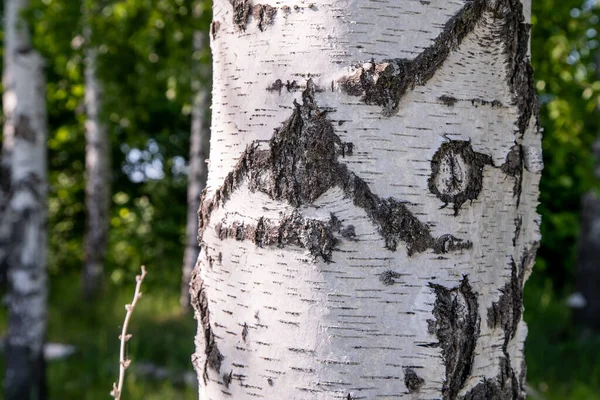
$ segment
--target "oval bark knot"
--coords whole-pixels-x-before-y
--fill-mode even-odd
[[[454,216],[458,215],[461,206],[468,200],[473,200],[477,198],[482,189],[483,171],[485,165],[493,165],[491,156],[473,151],[470,141],[451,141],[442,144],[433,157],[431,163],[431,173],[428,183],[430,191],[440,199],[444,204],[442,208],[446,207],[450,202],[454,204]]]

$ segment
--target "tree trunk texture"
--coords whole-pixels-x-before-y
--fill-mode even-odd
[[[206,123],[208,93],[206,87],[205,81],[207,77],[205,72],[200,63],[196,62],[192,86],[195,93],[193,101],[188,176],[186,240],[182,271],[182,279],[180,303],[183,309],[190,309],[190,299],[189,282],[200,251],[198,235],[198,212],[200,204],[201,195],[207,180],[207,168],[206,161],[208,157],[209,140],[210,132]],[[194,52],[201,52],[205,45],[205,36],[203,32],[197,30],[194,34]],[[197,11],[200,6],[196,6]],[[198,19],[201,15],[196,15]]]
[[[523,345],[527,330],[522,318],[522,289],[533,265],[539,239],[538,184],[543,165],[532,72],[528,58],[530,3],[525,0],[442,0],[412,1],[326,0],[316,3],[285,1],[215,0],[211,31],[214,71],[212,132],[208,181],[200,211],[201,252],[192,279],[192,302],[199,325],[193,362],[199,378],[201,400],[242,399],[525,399],[525,371]]]
[[[103,94],[102,85],[97,75],[97,50],[91,42],[92,38],[92,29],[88,25],[85,29],[86,46],[85,53],[85,99],[86,119],[85,126],[86,148],[86,201],[87,219],[84,248],[85,252],[84,266],[82,276],[82,286],[83,296],[88,299],[95,297],[102,285],[108,238],[110,194],[109,172],[110,164],[110,143],[107,128],[101,118],[102,98]]]
[[[575,317],[579,323],[593,329],[600,330],[600,296],[597,291],[600,286],[600,196],[594,192],[589,192],[584,195],[582,204],[581,227],[579,242],[578,267],[577,270],[577,289],[583,300],[575,308]],[[598,160],[600,160],[600,141],[593,146]],[[596,177],[600,180],[600,162],[596,168]]]
[[[46,152],[47,130],[46,122],[44,64],[42,57],[33,49],[26,21],[21,17],[30,3],[26,0],[5,0],[4,5],[5,19],[3,93],[4,129],[3,154],[3,187],[5,191],[5,201],[0,218],[4,227],[2,245],[5,256],[8,290],[5,301],[8,311],[8,327],[5,350],[4,398],[10,400],[46,399],[46,394],[43,349],[46,328],[47,310],[46,244],[47,240],[46,226],[47,170]]]

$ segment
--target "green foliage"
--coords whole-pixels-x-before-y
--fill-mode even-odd
[[[595,64],[600,51],[597,35],[599,13],[592,1],[572,0],[535,0],[533,4],[532,60],[535,70],[536,84],[541,104],[540,115],[544,133],[543,146],[545,167],[541,184],[541,203],[539,210],[543,215],[542,234],[542,245],[538,254],[538,264],[535,270],[551,280],[559,295],[571,291],[576,262],[576,244],[579,227],[579,214],[582,195],[589,190],[600,187],[593,175],[595,161],[592,156],[592,144],[597,139],[599,126],[597,109],[600,104],[600,68]]]
[[[35,44],[47,60],[47,99],[50,133],[48,144],[50,177],[49,220],[51,294],[49,340],[77,345],[78,354],[64,361],[51,363],[48,369],[52,398],[106,399],[117,372],[119,326],[132,290],[132,278],[143,263],[150,271],[144,284],[146,293],[132,319],[133,338],[129,349],[134,361],[150,361],[175,371],[189,370],[196,321],[177,313],[186,206],[184,162],[188,156],[192,85],[196,63],[210,64],[209,51],[192,52],[192,32],[197,29],[208,33],[211,2],[201,1],[202,18],[194,18],[190,0],[34,0],[27,16],[33,28]],[[574,327],[563,298],[573,290],[581,197],[586,191],[600,188],[593,175],[592,143],[598,138],[600,95],[600,43],[598,37],[600,11],[592,0],[533,0],[532,57],[540,100],[545,168],[541,184],[542,244],[536,266],[525,292],[526,314],[530,332],[526,346],[530,386],[545,399],[600,399],[600,384],[588,378],[600,374],[599,337],[591,335],[585,336]],[[84,123],[84,49],[93,45],[99,52],[99,73],[105,87],[103,118],[107,123],[112,142],[112,193],[107,279],[101,300],[93,305],[80,302],[78,273],[83,261],[82,241],[85,227],[84,191],[85,156]],[[167,382],[148,382],[131,373],[127,379],[125,399],[198,398],[195,390],[175,387]],[[87,23],[93,31],[89,44],[84,39],[83,30]],[[7,323],[0,317],[0,331]]]

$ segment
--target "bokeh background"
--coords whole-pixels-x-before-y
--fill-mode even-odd
[[[187,171],[193,93],[210,90],[209,76],[193,76],[197,63],[210,65],[210,49],[193,50],[192,41],[194,31],[208,32],[211,14],[209,1],[200,2],[201,17],[193,15],[191,0],[98,0],[89,23],[93,26],[98,54],[98,74],[104,85],[102,118],[108,126],[112,148],[110,232],[104,284],[101,294],[93,301],[82,300],[80,287],[85,219],[85,185],[84,91],[81,2],[74,0],[33,0],[26,16],[33,29],[35,46],[47,60],[47,102],[49,121],[49,247],[50,303],[48,341],[75,346],[75,354],[49,363],[47,371],[52,399],[106,399],[118,372],[118,334],[140,265],[145,264],[150,271],[144,283],[144,295],[133,316],[128,352],[138,367],[128,371],[123,399],[198,399],[190,360],[196,326],[191,313],[182,311],[179,302],[181,270],[185,240]],[[600,190],[600,184],[594,173],[598,161],[593,151],[600,127],[600,6],[589,0],[533,0],[531,48],[544,135],[543,141],[545,168],[541,185],[542,242],[533,274],[527,284],[524,296],[529,333],[526,345],[529,393],[531,399],[600,399],[600,334],[580,323],[568,301],[576,291],[582,196]],[[6,329],[6,311],[0,311],[0,336]]]

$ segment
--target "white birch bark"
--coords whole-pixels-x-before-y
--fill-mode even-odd
[[[199,325],[193,362],[199,378],[201,400],[266,398],[271,399],[512,399],[525,398],[523,344],[527,329],[522,319],[522,289],[532,267],[539,237],[539,216],[535,213],[542,162],[531,67],[528,60],[529,0],[447,0],[409,1],[327,0],[312,4],[295,1],[214,0],[211,44],[214,60],[212,132],[208,183],[200,210],[201,252],[193,274],[191,291]]]
[[[92,36],[92,29],[88,25],[85,29],[86,48],[85,53],[85,99],[86,119],[85,126],[86,148],[86,206],[87,216],[84,248],[85,256],[82,278],[83,297],[92,298],[101,287],[108,239],[110,192],[109,174],[110,162],[110,143],[107,128],[101,118],[102,97],[103,95],[102,84],[97,75],[97,50],[91,42]]]
[[[183,260],[181,293],[180,302],[183,309],[190,309],[189,283],[192,271],[196,263],[200,250],[198,238],[198,211],[200,204],[201,195],[207,179],[207,167],[206,162],[208,154],[209,138],[210,133],[205,120],[207,109],[208,94],[204,81],[207,75],[200,62],[195,62],[194,75],[192,82],[192,87],[195,93],[193,101],[190,143],[187,201],[186,246]],[[200,31],[194,31],[193,52],[201,52],[205,45],[205,34]],[[198,2],[194,10],[196,18],[200,18],[200,7]]]
[[[33,49],[27,25],[22,15],[30,3],[26,0],[4,0],[5,20],[3,94],[4,127],[3,164],[8,165],[8,174],[3,177],[7,189],[5,205],[1,217],[5,236],[2,244],[6,257],[8,290],[5,301],[8,311],[8,329],[6,339],[5,355],[4,398],[10,400],[42,399],[46,397],[43,346],[46,328],[46,304],[47,300],[46,271],[46,204],[47,182],[46,149],[47,129],[46,125],[44,65],[42,57]]]

